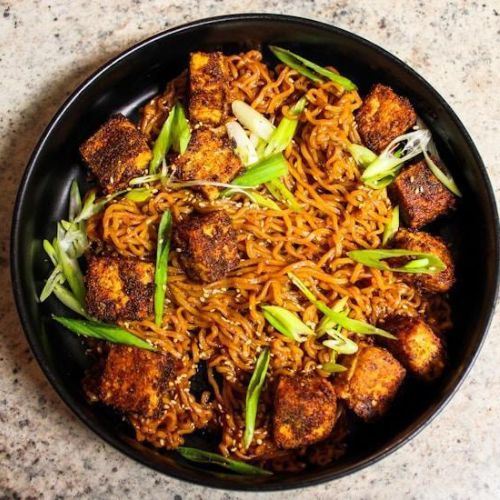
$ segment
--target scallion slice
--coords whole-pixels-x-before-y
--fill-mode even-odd
[[[269,350],[266,347],[260,354],[257,360],[253,374],[251,378],[247,389],[245,407],[245,421],[244,444],[245,448],[248,448],[252,441],[255,428],[256,418],[260,394],[265,381],[270,358]]]
[[[305,341],[309,336],[314,335],[314,331],[309,327],[294,313],[282,307],[276,306],[265,305],[261,307],[265,318],[274,328],[285,336],[300,343]]]
[[[366,168],[377,159],[377,155],[369,149],[363,146],[358,144],[350,143],[347,147],[356,164],[363,168]]]
[[[277,128],[274,130],[264,151],[264,156],[268,156],[275,153],[284,151],[288,146],[294,137],[299,121],[299,116],[303,111],[307,102],[306,98],[302,97],[290,110],[291,114],[295,117],[293,119],[286,117],[282,118]]]
[[[85,290],[82,272],[81,271],[77,260],[68,256],[66,252],[62,248],[59,240],[56,236],[53,243],[53,247],[56,253],[57,262],[61,267],[62,271],[67,282],[77,301],[83,306],[85,298]]]
[[[395,272],[434,274],[444,271],[447,267],[439,257],[431,253],[419,252],[403,249],[365,249],[352,251],[347,254],[350,258],[367,266],[381,270],[385,270]],[[411,261],[400,267],[392,267],[382,259],[396,258],[397,257],[412,257],[417,259]]]
[[[392,239],[397,232],[399,228],[399,206],[397,206],[392,209],[391,216],[390,220],[385,227],[383,235],[382,242],[383,246],[386,246],[388,242]]]
[[[347,369],[345,366],[338,364],[334,362],[328,362],[321,365],[320,364],[320,369],[329,373],[340,373],[346,371]]]
[[[254,145],[241,125],[236,121],[231,121],[226,124],[226,129],[228,136],[236,145],[235,151],[244,165],[249,165],[258,161],[259,158]]]
[[[52,315],[53,319],[75,334],[87,337],[91,337],[108,341],[114,343],[128,345],[152,351],[157,351],[154,346],[129,332],[119,327],[90,320],[80,320]]]
[[[271,181],[266,183],[266,187],[274,197],[278,200],[282,200],[286,202],[292,210],[296,212],[301,212],[302,208],[292,193],[288,189],[285,185],[281,179],[275,179]]]
[[[244,462],[228,458],[216,453],[189,447],[183,447],[176,448],[183,458],[198,463],[206,463],[220,466],[242,475],[259,476],[269,476],[273,474],[271,472]]]
[[[380,189],[391,183],[399,172],[405,162],[423,152],[431,138],[430,132],[426,130],[417,130],[415,131],[401,135],[394,139],[374,161],[368,165],[362,174],[361,179],[366,185],[375,189]],[[400,153],[397,157],[395,153],[401,147],[401,143],[404,143]]]
[[[424,157],[428,167],[436,178],[450,191],[458,197],[463,197],[459,189],[453,179],[445,174],[434,162],[428,153],[426,149],[423,150]]]
[[[172,224],[172,213],[168,210],[163,213],[160,222],[158,232],[158,236],[155,273],[154,280],[155,285],[154,296],[154,303],[155,321],[156,325],[160,326],[163,318],[164,303],[167,283],[168,269],[168,262]]]
[[[396,338],[393,335],[386,331],[362,321],[349,318],[344,314],[334,311],[323,302],[317,299],[314,295],[299,278],[292,273],[287,273],[292,282],[317,309],[332,319],[335,323],[352,332],[362,335],[377,335],[392,339]]]
[[[132,201],[140,203],[145,201],[149,199],[152,195],[153,194],[153,190],[149,188],[136,188],[138,189],[133,189],[128,192],[124,197]]]
[[[246,172],[234,179],[231,183],[232,185],[241,186],[249,186],[254,187],[284,176],[288,174],[288,165],[282,153],[277,153],[273,155],[249,166]]]
[[[54,287],[53,292],[59,301],[71,310],[80,315],[86,318],[90,319],[90,318],[82,305],[75,297],[72,292],[57,282]]]
[[[158,168],[164,159],[171,146],[172,146],[173,138],[172,130],[175,124],[176,106],[174,106],[170,111],[153,146],[152,158],[149,167],[149,174],[153,175],[157,173]]]
[[[339,325],[328,316],[324,316],[320,322],[316,330],[317,337],[323,335],[329,331],[338,328]],[[346,305],[349,297],[343,297],[334,304],[331,309],[335,312],[340,313],[347,315]]]
[[[274,125],[260,113],[244,102],[239,100],[237,100],[232,102],[232,110],[234,115],[243,126],[262,139],[268,142],[275,129]]]
[[[224,196],[230,196],[233,194],[242,194],[246,196],[254,203],[260,207],[264,208],[268,208],[273,210],[280,211],[280,207],[272,200],[263,196],[259,193],[237,187],[233,187],[235,188],[230,188],[224,191]]]
[[[286,49],[275,46],[270,46],[269,48],[276,57],[282,62],[304,76],[318,83],[324,80],[320,77],[325,77],[341,86],[346,90],[351,91],[357,89],[357,86],[347,78],[314,63]]]

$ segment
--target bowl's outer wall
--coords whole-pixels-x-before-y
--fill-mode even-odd
[[[484,168],[472,142],[455,115],[433,89],[405,65],[379,48],[353,35],[327,25],[284,16],[246,15],[202,21],[161,34],[131,49],[96,73],[68,100],[46,131],[32,157],[19,192],[13,227],[12,260],[14,289],[21,318],[31,346],[45,373],[67,404],[97,433],[120,450],[150,466],[175,477],[216,487],[243,489],[280,489],[304,486],[345,475],[380,458],[414,435],[438,410],[454,391],[470,366],[485,334],[495,300],[498,278],[498,219],[491,188]],[[68,186],[75,175],[84,184],[85,173],[79,161],[78,146],[113,113],[122,112],[136,119],[139,106],[164,88],[166,82],[186,67],[189,53],[195,50],[222,50],[229,54],[253,48],[265,48],[268,43],[285,46],[323,64],[332,64],[359,85],[362,95],[373,82],[386,82],[411,99],[418,113],[432,130],[444,159],[461,187],[464,195],[456,214],[431,228],[450,241],[457,259],[458,283],[452,295],[455,327],[449,338],[449,367],[442,379],[428,387],[409,382],[388,417],[379,423],[360,428],[352,437],[347,455],[342,460],[327,467],[260,480],[231,479],[192,467],[174,454],[161,454],[135,441],[113,413],[98,406],[88,406],[81,392],[81,378],[87,362],[79,339],[60,330],[49,319],[51,311],[63,312],[61,306],[51,299],[41,308],[34,296],[51,270],[41,248],[41,240],[54,236],[55,222],[66,215]]]

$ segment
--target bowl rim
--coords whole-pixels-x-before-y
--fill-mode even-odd
[[[30,157],[20,182],[13,211],[11,231],[10,260],[12,287],[17,310],[25,336],[33,354],[47,379],[64,403],[80,421],[107,443],[128,457],[165,475],[196,485],[235,491],[278,491],[308,487],[335,480],[361,470],[383,459],[417,436],[422,430],[434,420],[460,388],[475,362],[489,330],[498,296],[500,279],[500,231],[499,216],[493,189],[486,168],[472,139],[459,118],[441,95],[419,74],[402,60],[376,44],[362,37],[331,24],[304,17],[269,13],[243,13],[222,15],[200,19],[164,30],[134,44],[106,62],[80,83],[58,109],[41,135]],[[71,402],[72,396],[59,381],[45,361],[41,348],[37,345],[35,329],[30,325],[30,315],[23,299],[23,282],[20,271],[22,264],[19,258],[21,242],[20,213],[25,201],[28,185],[39,156],[53,130],[72,104],[79,99],[81,93],[118,63],[156,41],[182,32],[212,25],[216,25],[244,21],[267,21],[305,25],[334,33],[374,50],[401,67],[433,96],[443,107],[445,112],[455,124],[478,166],[480,175],[487,194],[487,201],[494,223],[493,232],[496,237],[494,246],[495,268],[495,288],[489,294],[483,332],[473,352],[469,363],[449,391],[435,406],[424,413],[419,422],[394,441],[391,445],[381,449],[370,456],[335,472],[326,472],[314,478],[306,479],[300,484],[286,485],[278,482],[253,484],[249,483],[229,483],[214,476],[200,476],[200,480],[195,480],[176,470],[165,471],[155,462],[149,460],[138,450],[93,424],[78,407]]]

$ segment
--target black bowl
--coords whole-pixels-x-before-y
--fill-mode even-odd
[[[12,277],[17,306],[29,343],[44,372],[62,398],[82,421],[113,446],[142,463],[174,477],[214,487],[255,490],[276,490],[306,486],[341,477],[375,462],[408,441],[432,419],[454,393],[468,371],[483,341],[494,307],[499,275],[498,218],[493,193],[484,166],[470,137],[455,114],[435,90],[408,66],[382,49],[354,35],[329,25],[294,17],[263,14],[227,16],[196,22],[161,33],[133,47],[104,66],[79,87],[64,104],[45,131],[30,160],[20,187],[14,214],[12,237]],[[261,480],[230,477],[187,462],[174,452],[159,452],[135,441],[130,430],[113,412],[86,402],[81,391],[81,378],[87,363],[80,339],[57,328],[50,318],[50,312],[62,312],[61,305],[50,300],[41,307],[35,296],[50,271],[41,247],[41,240],[53,237],[56,221],[65,216],[69,183],[77,176],[83,183],[85,175],[78,156],[78,145],[113,113],[121,112],[136,119],[139,107],[164,88],[165,83],[186,67],[189,52],[196,50],[221,50],[233,53],[272,44],[285,46],[323,64],[333,64],[358,84],[363,94],[373,82],[386,82],[409,97],[419,114],[431,129],[444,159],[451,170],[464,195],[456,214],[431,228],[451,242],[457,260],[458,282],[451,297],[455,327],[449,338],[449,364],[444,376],[429,387],[409,382],[387,418],[378,423],[359,427],[350,440],[347,454],[339,462],[291,474],[278,474]],[[201,434],[192,438],[195,445],[211,438]]]

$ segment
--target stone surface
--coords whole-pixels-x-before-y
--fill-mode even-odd
[[[498,313],[478,360],[458,394],[440,415],[408,445],[372,467],[342,480],[292,493],[254,495],[205,489],[159,475],[127,458],[104,443],[75,419],[46,381],[31,354],[19,324],[10,292],[8,261],[9,222],[15,194],[23,169],[41,131],[72,89],[102,63],[135,42],[165,28],[191,20],[231,12],[279,12],[312,17],[360,34],[399,56],[432,83],[460,116],[479,148],[498,192],[500,184],[500,100],[498,96],[500,65],[500,2],[492,0],[476,1],[411,0],[396,2],[389,0],[355,1],[227,0],[119,1],[100,2],[51,0],[0,1],[0,156],[1,184],[0,267],[0,498],[167,498],[171,499],[286,498],[296,494],[306,499],[331,498],[500,498],[500,317]]]

